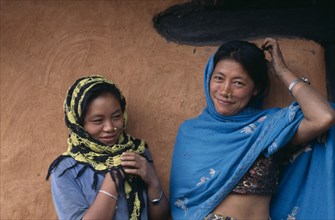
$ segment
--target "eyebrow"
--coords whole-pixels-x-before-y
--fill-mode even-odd
[[[122,109],[120,109],[116,110],[116,111],[111,114],[113,115],[118,113],[122,113]]]
[[[105,116],[101,114],[97,114],[95,115],[94,115],[88,118],[104,117]],[[122,109],[119,109],[115,111],[111,114],[114,115],[120,113],[122,113]]]
[[[217,71],[215,72],[213,72],[212,76],[215,74],[226,75],[224,73]]]
[[[212,76],[214,76],[214,74],[218,74],[222,76],[226,76],[226,74],[222,72],[213,72]],[[246,78],[239,76],[235,76],[237,77],[233,77],[233,79],[237,79],[246,80]]]

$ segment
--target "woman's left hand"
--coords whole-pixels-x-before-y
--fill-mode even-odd
[[[137,175],[145,182],[148,187],[147,196],[148,194],[148,200],[151,200],[160,198],[161,200],[158,205],[153,204],[152,202],[148,202],[149,212],[149,219],[160,219],[165,220],[169,219],[170,214],[169,213],[169,208],[168,201],[163,192],[162,187],[160,183],[159,178],[154,169],[153,165],[144,157],[136,153],[132,152],[124,152],[121,157],[121,164],[127,174]]]
[[[148,186],[159,183],[159,179],[152,165],[148,162],[146,158],[136,153],[132,152],[124,152],[121,157],[121,164],[127,174],[132,174],[140,176],[141,178]]]
[[[271,63],[271,67],[274,69],[270,71],[277,77],[280,77],[281,74],[285,74],[286,71],[289,71],[285,62],[281,51],[277,40],[272,38],[266,38],[263,43],[262,45],[262,49],[266,51],[268,51],[272,58]]]

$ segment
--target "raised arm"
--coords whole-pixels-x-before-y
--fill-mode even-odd
[[[298,103],[303,113],[304,118],[301,122],[297,131],[290,143],[294,145],[299,145],[304,144],[323,133],[335,124],[335,112],[326,99],[317,91],[313,87],[306,83],[294,73],[288,69],[283,57],[277,40],[270,38],[266,38],[263,43],[262,47],[269,52],[272,58],[271,62],[273,70],[273,74],[284,83],[284,84],[290,91],[292,95]]]

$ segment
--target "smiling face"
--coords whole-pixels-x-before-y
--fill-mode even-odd
[[[215,67],[212,75],[210,81],[210,96],[213,103],[217,112],[222,115],[228,116],[237,114],[246,107],[252,97],[258,94],[257,90],[253,81],[244,68],[237,62],[231,59],[224,59],[219,61]]]
[[[93,100],[89,105],[86,113],[84,119],[84,129],[95,139],[109,146],[111,146],[115,144],[123,130],[124,122],[123,113],[119,101],[110,93],[104,93]]]

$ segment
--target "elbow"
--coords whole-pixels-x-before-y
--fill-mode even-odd
[[[335,111],[334,109],[331,117],[331,123],[330,127],[334,125],[335,125]]]
[[[320,124],[323,129],[323,130],[327,130],[334,125],[335,125],[335,110],[333,109],[326,114],[323,114],[322,119],[320,122]]]

